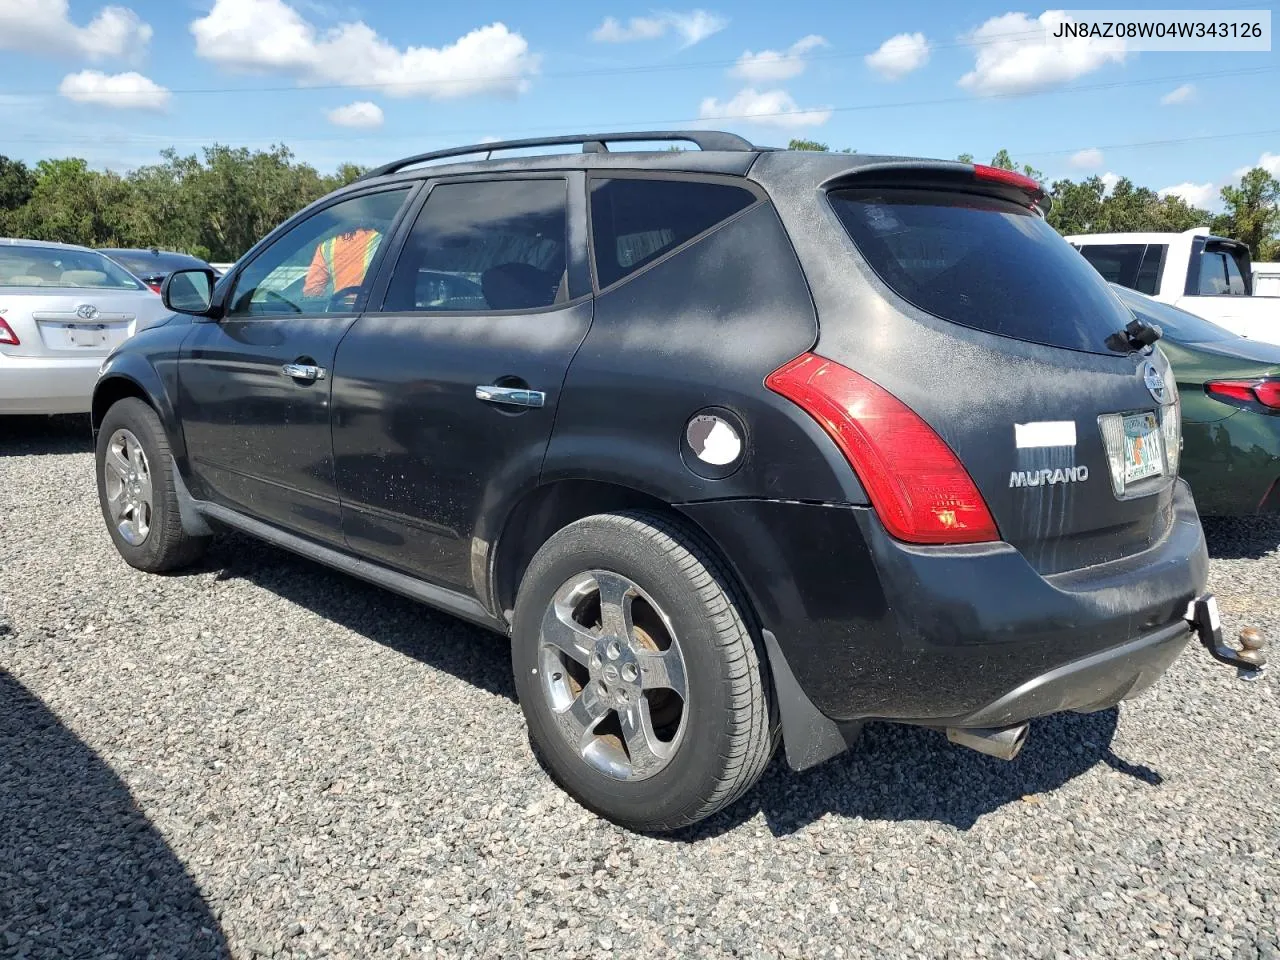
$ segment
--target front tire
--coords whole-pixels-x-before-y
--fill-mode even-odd
[[[182,526],[172,472],[174,468],[167,436],[155,411],[142,400],[130,397],[117,402],[107,411],[99,430],[96,454],[98,491],[102,513],[112,539],[122,558],[131,566],[149,572],[162,572],[193,564],[204,552],[210,538],[188,534]]]
[[[758,780],[773,753],[775,726],[764,657],[748,626],[728,575],[709,551],[680,526],[647,511],[590,516],[556,532],[536,554],[521,582],[513,619],[513,659],[516,687],[534,747],[556,781],[587,808],[623,826],[645,832],[669,831],[696,823],[734,802]]]

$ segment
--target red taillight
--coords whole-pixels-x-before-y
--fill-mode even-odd
[[[20,345],[20,341],[17,335],[7,323],[0,317],[0,344],[13,345]]]
[[[1028,193],[1038,197],[1044,194],[1043,188],[1037,181],[1030,177],[1018,172],[997,167],[975,164],[973,170],[975,179],[1006,184],[1016,187]]]
[[[1205,384],[1205,390],[1209,395],[1219,399],[1249,403],[1257,403],[1273,409],[1280,409],[1280,379],[1274,378],[1256,380],[1236,380],[1210,381]]]
[[[999,540],[999,534],[983,498],[951,449],[916,413],[880,386],[839,364],[813,354],[803,354],[766,377],[766,386],[800,406],[826,430],[855,470],[888,533],[901,541],[924,544],[956,544]]]
[[[157,294],[161,293],[162,284],[160,282],[144,281],[147,287]]]
[[[1259,401],[1267,407],[1280,409],[1280,380],[1267,380],[1255,385],[1254,389]]]

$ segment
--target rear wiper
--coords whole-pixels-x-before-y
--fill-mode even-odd
[[[1157,324],[1151,323],[1135,318],[1129,322],[1123,330],[1111,334],[1106,341],[1108,348],[1117,352],[1124,352],[1132,350],[1140,350],[1150,347],[1163,336],[1163,329]]]

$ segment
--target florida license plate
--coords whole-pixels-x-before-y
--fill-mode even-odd
[[[1124,481],[1125,485],[1163,473],[1164,461],[1158,422],[1153,413],[1141,413],[1123,417],[1124,449]]]

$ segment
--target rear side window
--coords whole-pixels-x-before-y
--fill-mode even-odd
[[[1088,244],[1079,248],[1082,255],[1108,281],[1151,295],[1157,293],[1166,246],[1154,244]]]
[[[1146,245],[1142,244],[1109,244],[1107,245],[1086,245],[1081,248],[1081,253],[1090,264],[1109,282],[1136,289],[1139,272],[1142,263]]]
[[[756,198],[748,189],[727,184],[683,180],[618,178],[592,181],[591,196],[592,233],[597,280],[601,288],[607,287],[753,204]]]
[[[1238,296],[1246,296],[1248,292],[1237,259],[1229,254],[1225,253],[1227,273],[1227,291],[1229,295]]]
[[[1155,295],[1158,291],[1162,269],[1167,249],[1166,245],[1151,244],[1147,246],[1139,271],[1135,288],[1140,292],[1150,295]]]
[[[479,312],[542,309],[566,298],[566,215],[567,181],[560,179],[516,179],[438,184],[432,189],[395,267],[383,308],[384,312]]]
[[[923,190],[848,190],[833,191],[829,197],[836,213],[868,264],[891,289],[916,307],[957,324],[1026,341],[1097,353],[1110,353],[1105,340],[1132,319],[1096,270],[1037,214],[1014,203],[994,198]]]

